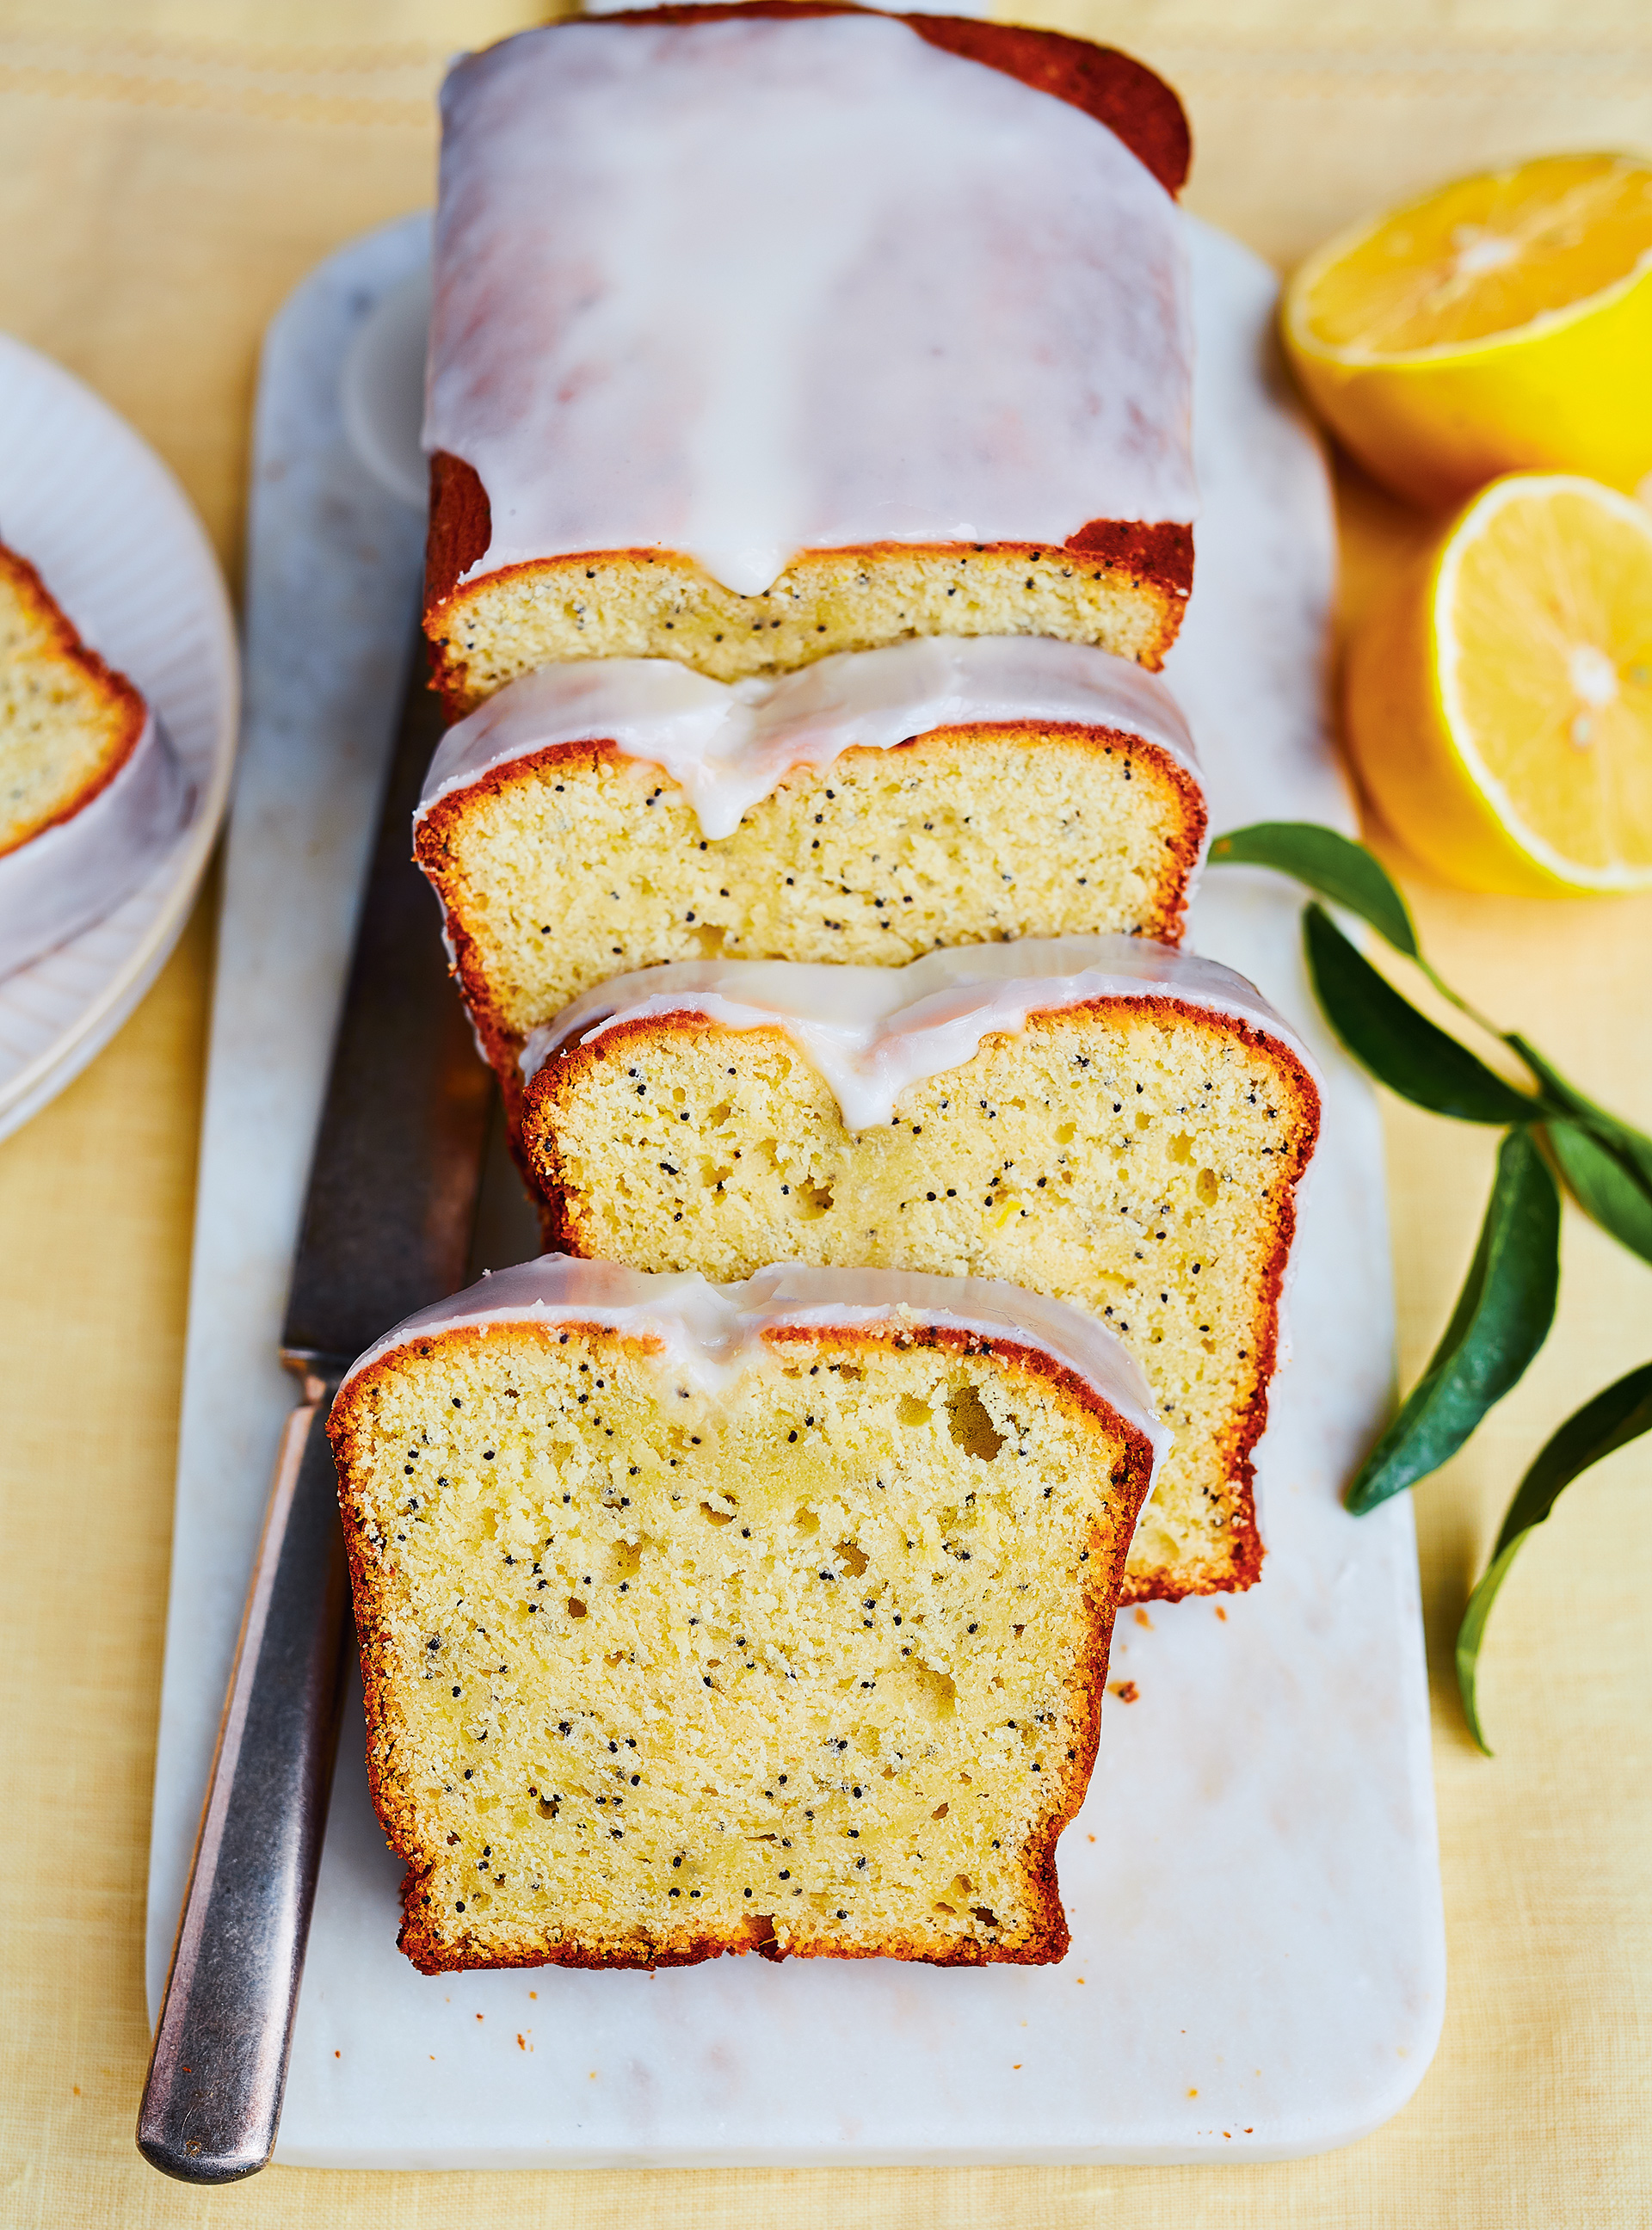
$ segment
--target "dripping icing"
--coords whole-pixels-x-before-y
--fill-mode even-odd
[[[953,1330],[1043,1350],[1078,1376],[1152,1447],[1154,1477],[1171,1445],[1142,1373],[1113,1333],[1068,1304],[997,1280],[874,1269],[850,1270],[771,1265],[742,1283],[713,1284],[697,1273],[649,1274],[616,1264],[550,1254],[484,1277],[476,1286],[410,1316],[362,1354],[346,1374],[340,1388],[397,1350],[457,1330],[524,1324],[581,1323],[657,1344],[657,1368],[716,1397],[767,1354],[766,1337],[791,1326]]]
[[[1094,519],[1189,523],[1196,509],[1190,450],[1191,316],[1181,222],[1171,197],[1115,134],[1067,101],[932,45],[890,17],[848,16],[684,24],[572,23],[528,32],[459,62],[446,81],[425,443],[473,467],[490,499],[491,542],[465,580],[549,557],[609,551],[681,551],[736,593],[765,592],[800,550],[897,543],[1063,543]]]
[[[732,835],[747,808],[771,794],[793,766],[825,767],[849,747],[887,749],[938,728],[973,724],[1073,725],[1120,732],[1158,744],[1183,770],[1197,774],[1193,742],[1184,717],[1165,683],[1127,660],[1087,646],[1040,637],[924,638],[868,651],[837,654],[777,679],[716,681],[668,659],[587,661],[545,665],[514,680],[450,730],[431,761],[416,821],[441,799],[516,759],[560,744],[605,740],[627,756],[660,765],[683,790],[707,839]]]
[[[849,1131],[860,1131],[890,1122],[899,1096],[913,1084],[964,1065],[989,1034],[1020,1032],[1031,1015],[1100,999],[1163,997],[1238,1021],[1286,1046],[1320,1086],[1318,1066],[1299,1036],[1246,978],[1217,963],[1144,938],[1114,935],[1034,939],[932,952],[900,969],[762,960],[681,962],[628,973],[587,992],[528,1038],[519,1060],[526,1082],[564,1047],[589,1044],[623,1024],[690,1012],[737,1031],[780,1028],[828,1083]]]
[[[111,912],[153,869],[184,827],[193,803],[194,792],[163,726],[151,712],[127,757],[107,783],[68,819],[53,824],[0,857],[0,977],[24,967]]]

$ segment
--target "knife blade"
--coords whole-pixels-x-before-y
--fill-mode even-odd
[[[348,1580],[325,1415],[352,1358],[403,1317],[464,1283],[494,1090],[446,970],[433,898],[410,857],[410,819],[442,726],[419,645],[414,652],[387,778],[316,1141],[281,1348],[302,1390],[281,1440],[139,2117],[137,2144],[152,2165],[186,2182],[218,2184],[257,2172],[274,2151],[326,1816],[347,1658]]]

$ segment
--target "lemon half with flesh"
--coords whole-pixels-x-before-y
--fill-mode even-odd
[[[1308,397],[1341,441],[1378,478],[1411,500],[1432,506],[1461,501],[1477,487],[1508,471],[1539,467],[1579,473],[1632,491],[1652,470],[1652,163],[1632,156],[1553,156],[1463,180],[1329,241],[1300,268],[1285,293],[1282,316],[1286,349]]]
[[[1612,488],[1568,475],[1512,475],[1481,492],[1353,641],[1346,667],[1346,724],[1350,750],[1364,786],[1396,832],[1449,882],[1474,890],[1539,896],[1652,890],[1652,514]]]

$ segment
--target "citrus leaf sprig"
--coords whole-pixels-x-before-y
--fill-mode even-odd
[[[1543,1102],[1508,1084],[1466,1047],[1412,1007],[1364,957],[1317,903],[1305,909],[1304,936],[1309,969],[1322,1007],[1338,1035],[1358,1060],[1401,1096],[1431,1112],[1485,1125],[1523,1125],[1540,1120],[1547,1111]]]
[[[1623,1245],[1652,1261],[1652,1138],[1597,1105],[1567,1080],[1520,1032],[1504,1032],[1447,984],[1426,958],[1404,897],[1372,853],[1340,833],[1314,823],[1257,823],[1215,839],[1209,852],[1212,864],[1255,865],[1286,873],[1367,922],[1391,947],[1414,964],[1440,996],[1515,1054],[1535,1080],[1535,1093],[1520,1092],[1413,1008],[1356,950],[1317,906],[1308,907],[1305,928],[1310,971],[1329,1020],[1353,1056],[1397,1093],[1429,1110],[1483,1123],[1533,1123],[1579,1206]]]
[[[1640,1257],[1652,1263],[1652,1139],[1587,1099],[1558,1073],[1521,1035],[1511,1032],[1506,1041],[1538,1079],[1549,1098],[1565,1112],[1545,1123],[1546,1138],[1569,1189],[1591,1217]]]
[[[1308,969],[1326,1016],[1349,1053],[1390,1089],[1430,1112],[1507,1129],[1475,1255],[1449,1323],[1420,1381],[1371,1452],[1346,1492],[1349,1509],[1362,1514],[1439,1467],[1464,1444],[1487,1411],[1515,1385],[1541,1347],[1553,1318],[1558,1284],[1559,1200],[1555,1172],[1585,1214],[1637,1256],[1652,1264],[1652,1138],[1587,1099],[1519,1033],[1501,1031],[1444,983],[1426,958],[1402,893],[1364,846],[1317,823],[1258,822],[1214,840],[1212,863],[1258,866],[1288,874],[1366,923],[1423,975],[1439,996],[1514,1054],[1534,1080],[1531,1092],[1510,1084],[1411,1005],[1346,938],[1319,903],[1304,908],[1304,940]],[[1471,1733],[1487,1755],[1475,1698],[1479,1653],[1490,1608],[1520,1547],[1571,1479],[1652,1426],[1652,1363],[1603,1391],[1558,1429],[1526,1473],[1466,1612],[1455,1651],[1459,1685]]]

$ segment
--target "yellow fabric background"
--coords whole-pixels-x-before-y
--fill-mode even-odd
[[[1645,1703],[1652,1684],[1652,1444],[1623,1453],[1578,1489],[1523,1559],[1497,1613],[1484,1688],[1495,1763],[1469,1749],[1450,1687],[1450,1641],[1464,1596],[1521,1466],[1561,1414],[1652,1350],[1652,1275],[1569,1214],[1561,1321],[1539,1363],[1462,1459],[1419,1492],[1452,1982],[1441,2054],[1412,2105],[1371,2140],[1320,2160],[1249,2169],[376,2175],[273,2170],[246,2188],[206,2195],[165,2183],[139,2162],[130,2137],[147,2047],[140,1973],[143,1901],[211,930],[204,905],[158,985],[111,1049],[48,1112],[0,1148],[0,1454],[7,1831],[0,1839],[0,2224],[152,2226],[202,2222],[443,2230],[514,2218],[566,2225],[833,2225],[1335,2230],[1397,2223],[1503,2230],[1645,2222],[1652,2214],[1652,1756]],[[335,243],[431,196],[430,93],[445,54],[546,13],[524,0],[0,0],[0,324],[89,378],[181,472],[235,577],[258,335],[287,289]],[[1053,0],[1042,20],[1126,43],[1165,70],[1188,99],[1199,148],[1191,203],[1286,265],[1333,227],[1413,187],[1506,157],[1583,145],[1652,147],[1652,17],[1640,0]],[[1437,964],[1483,1008],[1517,1023],[1608,1105],[1652,1125],[1652,901],[1537,905],[1455,897],[1397,860]],[[1389,1104],[1390,1178],[1404,1374],[1415,1375],[1442,1323],[1468,1254],[1488,1176],[1491,1138]],[[1358,613],[1417,525],[1352,474],[1343,480],[1347,610]],[[1242,1915],[1247,1892],[1212,1853],[1211,1891]]]

